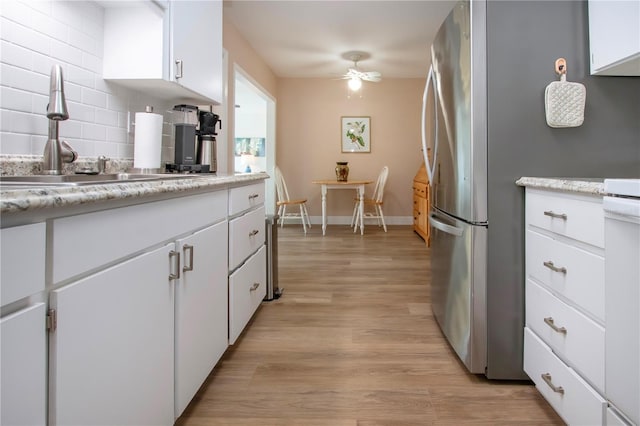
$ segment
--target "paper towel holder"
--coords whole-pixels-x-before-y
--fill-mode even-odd
[[[126,169],[126,173],[147,174],[159,174],[166,173],[165,167],[155,168],[148,168],[133,167]],[[153,113],[154,107],[150,105],[145,105],[145,113]],[[135,119],[131,124],[132,129],[136,124]],[[130,117],[128,114],[128,120]]]

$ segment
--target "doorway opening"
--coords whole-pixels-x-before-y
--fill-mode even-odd
[[[234,99],[235,107],[234,138],[231,142],[234,160],[232,166],[235,173],[254,172],[266,172],[270,176],[274,176],[275,162],[275,102],[269,94],[265,91],[238,66],[234,65]],[[275,185],[273,179],[269,177],[266,182],[265,206],[266,214],[275,214]]]

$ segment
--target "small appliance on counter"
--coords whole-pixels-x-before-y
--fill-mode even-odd
[[[175,144],[174,163],[166,163],[166,171],[170,173],[215,173],[217,169],[216,148],[216,126],[220,121],[218,115],[207,111],[201,111],[195,106],[182,104],[174,106],[172,112],[175,135]]]
[[[214,173],[217,171],[217,158],[216,156],[217,148],[216,135],[217,137],[216,127],[219,123],[221,130],[221,123],[219,115],[209,111],[201,111],[199,113],[199,127],[198,136],[197,159],[197,163],[203,166],[209,166],[209,172]]]

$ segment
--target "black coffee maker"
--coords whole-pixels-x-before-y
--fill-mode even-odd
[[[217,148],[216,135],[217,137],[216,127],[219,125],[220,130],[222,130],[220,116],[210,111],[205,111],[201,110],[199,113],[199,123],[197,153],[197,163],[204,167],[205,166],[209,166],[209,172],[214,174],[217,170],[217,157],[216,152]]]
[[[203,168],[197,162],[197,142],[198,108],[195,106],[182,104],[180,105],[175,105],[172,112],[172,121],[174,125],[175,135],[175,142],[174,163],[166,163],[166,170],[169,172],[187,172],[191,173],[206,172],[210,171],[208,167]]]
[[[165,164],[167,172],[188,173],[213,173],[217,170],[216,147],[216,126],[221,123],[218,115],[208,111],[200,110],[196,106],[182,104],[174,106],[172,113],[172,120],[175,132],[175,144],[174,163]]]

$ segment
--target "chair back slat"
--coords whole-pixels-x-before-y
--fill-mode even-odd
[[[277,201],[290,201],[288,191],[285,180],[279,168],[276,165],[275,169],[276,189]]]
[[[384,166],[379,175],[377,179],[373,194],[372,199],[379,203],[383,201],[384,189],[387,179],[389,171],[388,167]]]

